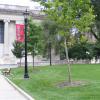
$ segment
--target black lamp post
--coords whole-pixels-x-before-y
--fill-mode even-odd
[[[29,13],[26,8],[26,11],[24,13],[24,18],[25,30],[25,67],[24,78],[29,78],[27,65],[27,30],[28,18]]]

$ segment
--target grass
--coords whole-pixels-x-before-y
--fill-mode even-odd
[[[100,100],[100,66],[98,63],[97,65],[93,64],[92,65],[86,64],[82,64],[84,65],[78,64],[80,65],[72,65],[72,80],[87,81],[88,83],[88,84],[84,86],[70,87],[62,87],[64,88],[57,87],[57,85],[58,83],[66,81],[68,79],[67,74],[67,69],[66,65],[58,65],[50,67],[51,66],[41,67],[35,67],[34,71],[31,66],[29,69],[29,73],[30,79],[25,80],[23,77],[23,72],[24,68],[20,68],[14,69],[12,71],[13,76],[8,77],[16,84],[32,96],[37,100]]]

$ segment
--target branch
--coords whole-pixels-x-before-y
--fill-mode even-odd
[[[100,39],[95,33],[92,28],[91,26],[91,32],[95,38],[99,41]]]

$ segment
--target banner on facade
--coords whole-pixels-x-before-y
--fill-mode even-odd
[[[24,25],[22,24],[16,24],[16,40],[19,42],[24,42]]]

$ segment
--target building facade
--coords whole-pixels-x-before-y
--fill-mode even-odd
[[[29,8],[28,6],[22,6],[14,5],[0,4],[0,64],[4,64],[9,63],[9,64],[11,63],[15,63],[15,59],[11,51],[12,48],[13,50],[13,46],[12,43],[16,40],[18,40],[23,41],[24,35],[24,18],[23,14],[27,8],[28,9],[31,11],[31,14],[34,18],[34,19],[39,20],[41,20],[42,16],[43,15],[40,15],[39,11],[31,10]]]

